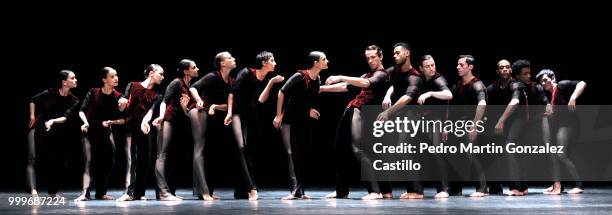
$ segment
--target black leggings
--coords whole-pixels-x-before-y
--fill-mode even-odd
[[[508,186],[510,190],[515,189],[519,191],[523,191],[527,189],[527,185],[524,179],[524,174],[521,170],[520,164],[515,155],[511,153],[505,153],[507,161],[507,165],[509,176],[510,181]],[[511,143],[519,143],[524,129],[526,125],[525,121],[522,118],[518,117],[511,120],[506,139],[506,144]]]
[[[134,129],[135,130],[129,132],[126,137],[126,143],[125,147],[127,171],[126,176],[126,194],[136,199],[144,196],[145,194],[147,178],[151,164],[153,144],[155,141],[155,137],[152,133],[146,134],[142,133],[142,131]]]
[[[296,197],[302,197],[304,194],[304,188],[302,172],[304,167],[304,151],[302,147],[305,146],[303,140],[308,137],[303,133],[306,131],[302,124],[298,123],[293,125],[288,123],[283,123],[281,127],[282,142],[283,142],[286,151],[288,164],[288,168],[290,189],[291,194]]]
[[[371,167],[369,168],[360,168],[365,172],[360,174],[366,176],[368,193],[389,193],[392,191],[386,182],[382,192],[375,176],[371,161],[363,151],[363,150],[359,148],[363,133],[362,130],[363,126],[361,113],[359,109],[355,108],[347,108],[340,120],[337,130],[337,134],[335,146],[335,153],[337,168],[337,177],[336,192],[337,196],[345,196],[349,194],[349,187],[350,183],[349,176],[349,170],[356,158],[362,167]]]
[[[571,160],[566,156],[568,147],[571,139],[574,133],[574,129],[568,125],[562,125],[557,129],[556,134],[556,142],[557,146],[564,146],[564,153],[552,154],[553,168],[553,180],[557,181],[561,180],[561,165],[565,166],[565,169],[569,174],[572,180],[574,187],[579,188],[583,188],[583,186],[579,176],[576,168],[572,160]]]
[[[237,145],[239,153],[240,161],[240,168],[243,188],[248,192],[257,188],[252,170],[253,170],[251,159],[250,160],[252,142],[250,142],[249,133],[250,121],[247,116],[242,116],[237,114],[232,117],[232,128]],[[234,195],[242,196],[242,194],[236,193]]]
[[[35,169],[42,170],[42,182],[47,185],[49,194],[57,194],[61,185],[62,185],[66,160],[66,154],[65,144],[67,136],[66,128],[59,124],[56,128],[55,125],[50,131],[46,131],[43,126],[36,127],[36,131],[32,130],[28,133],[29,146],[29,155],[30,159],[28,163],[28,179],[30,188],[35,189],[37,185],[36,182]],[[38,142],[38,146],[35,146],[36,142]]]
[[[193,156],[193,195],[196,196],[209,195],[210,193],[207,182],[206,183],[205,168],[204,151],[206,138],[205,138],[207,126],[208,118],[208,114],[206,111],[195,109],[191,109],[189,112],[189,117],[191,122],[192,134],[194,143]]]
[[[83,145],[84,165],[83,180],[82,195],[90,196],[90,186],[93,182],[96,192],[96,197],[99,198],[106,195],[110,177],[115,161],[115,144],[114,137],[111,131],[105,128],[93,128],[91,126],[87,134],[83,136],[82,141]],[[93,177],[91,177],[91,172],[93,172]]]
[[[35,139],[36,130],[31,128],[28,132],[27,138],[28,144],[28,161],[26,169],[26,176],[27,174],[26,180],[28,192],[31,192],[32,190],[36,190],[36,152],[35,142],[36,138]]]
[[[168,182],[170,178],[171,168],[172,165],[168,165],[169,163],[168,156],[170,148],[170,142],[173,140],[174,126],[180,124],[178,118],[173,121],[164,120],[161,128],[157,138],[157,155],[155,165],[155,175],[159,192],[159,197],[164,197],[175,193],[176,187],[174,186],[169,186]]]

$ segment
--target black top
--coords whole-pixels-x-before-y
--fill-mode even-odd
[[[574,80],[564,80],[557,83],[556,89],[553,89],[553,94],[551,98],[551,103],[555,105],[566,105],[568,104],[571,97],[571,96],[575,90],[577,85],[577,84],[582,81]]]
[[[417,99],[419,94],[419,84],[421,81],[421,77],[418,70],[412,67],[409,71],[403,72],[401,71],[401,67],[394,66],[387,69],[387,73],[389,74],[390,78],[391,85],[393,86],[394,90],[391,96],[392,103],[396,102],[404,95],[410,96],[413,100],[409,104],[416,104]]]
[[[169,84],[164,95],[163,100],[166,104],[166,108],[164,118],[167,121],[171,121],[177,117],[187,117],[183,113],[182,108],[180,103],[180,99],[182,96],[182,94],[187,94],[191,97],[189,91],[188,92],[189,87],[188,83],[186,83],[180,78],[176,78]],[[189,107],[195,100],[191,99],[190,100],[187,106]]]
[[[519,99],[519,105],[523,105],[521,107],[517,108],[513,114],[514,117],[520,117],[528,120],[532,118],[537,115],[541,115],[546,109],[542,106],[549,104],[549,102],[546,96],[542,85],[531,82],[527,84],[517,80],[511,83],[510,87],[512,91],[512,99]]]
[[[479,102],[486,99],[486,94],[485,87],[482,81],[477,77],[475,77],[467,83],[463,85],[463,79],[458,80],[456,84],[453,87],[452,91],[453,95],[452,104],[457,105],[478,105]]]
[[[258,99],[260,94],[262,93],[270,77],[266,76],[263,80],[258,80],[256,76],[256,69],[250,68],[243,68],[238,74],[235,82],[232,88],[232,93],[234,97],[233,110],[233,114],[240,114],[244,115],[249,113],[249,111],[253,111],[259,103]]]
[[[492,83],[487,87],[487,104],[492,105],[508,105],[510,101],[512,98],[512,91],[510,88],[510,84],[512,83],[512,79],[508,81],[504,84],[500,78]]]
[[[124,99],[127,95],[128,103],[126,109],[126,124],[129,131],[136,131],[140,130],[140,125],[144,117],[149,110],[160,104],[163,95],[152,89],[145,88],[140,82],[132,82],[127,85],[124,97]]]
[[[204,103],[204,111],[208,111],[212,104],[227,104],[228,97],[231,90],[231,88],[234,83],[234,79],[230,76],[227,84],[223,79],[221,74],[217,71],[206,74],[206,75],[190,86],[198,90],[197,91]],[[196,103],[192,103],[194,104],[189,108],[194,108]]]
[[[36,95],[31,98],[31,102],[36,105],[36,110],[38,113],[36,117],[36,128],[42,128],[39,126],[44,126],[44,122],[48,120],[57,118],[62,117],[70,117],[78,108],[79,99],[69,92],[67,96],[61,96],[58,88],[51,88]]]
[[[436,72],[432,78],[428,80],[426,78],[424,74],[421,74],[420,77],[419,89],[421,93],[433,92],[437,92],[445,90],[449,90],[447,80],[440,74]],[[449,100],[444,100],[438,99],[434,97],[429,97],[424,104],[425,105],[439,105],[448,104]],[[418,99],[413,97],[413,101]]]
[[[283,122],[288,123],[293,123],[302,122],[309,118],[309,112],[311,108],[317,109],[318,105],[320,81],[319,77],[313,81],[305,70],[300,70],[290,77],[280,90],[285,94],[284,107],[285,105]]]
[[[114,120],[122,118],[122,114],[118,107],[118,101],[121,97],[121,93],[113,89],[113,91],[108,95],[103,93],[101,88],[91,88],[88,92],[81,106],[80,112],[81,111],[85,113],[90,127],[95,128],[102,128],[102,122],[108,120]]]
[[[361,76],[361,78],[365,78],[369,80],[370,84],[367,88],[362,88],[359,94],[352,100],[351,100],[347,106],[347,108],[361,108],[362,105],[381,105],[385,95],[388,86],[389,78],[388,73],[383,69],[375,71],[371,71]],[[346,87],[355,87],[350,85]]]

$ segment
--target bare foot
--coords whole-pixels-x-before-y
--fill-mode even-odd
[[[584,189],[578,188],[574,188],[566,192],[569,194],[580,194],[584,192]]]
[[[469,195],[471,197],[484,197],[488,194],[481,192],[474,192]]]
[[[449,193],[444,191],[437,193],[434,197],[434,198],[439,199],[443,198],[447,198],[449,197]]]
[[[509,192],[505,193],[506,195],[511,196],[523,196],[524,194],[524,193],[519,191],[515,189],[510,190]]]
[[[33,189],[32,188],[31,193],[32,197],[38,197],[38,195],[37,190]]]
[[[294,200],[298,199],[298,198],[291,194],[290,195],[283,197],[282,200]]]
[[[96,197],[96,199],[101,200],[114,200],[114,198],[112,196],[108,195],[104,195],[100,197]]]
[[[330,198],[343,199],[348,198],[348,195],[344,196],[337,196],[337,194],[335,191],[325,196],[325,198]]]
[[[205,201],[211,201],[215,200],[213,197],[208,194],[202,194],[200,198]]]
[[[400,195],[400,199],[422,199],[424,198],[423,194],[415,193],[410,193],[406,192]]]
[[[301,199],[306,200],[312,199],[311,198],[311,197],[307,195],[302,195]]]
[[[551,192],[553,189],[554,185],[551,185],[551,186],[545,189],[544,192]]]
[[[221,198],[219,196],[213,195],[212,194],[212,198],[216,200],[219,200]]]
[[[158,200],[163,201],[181,201],[182,199],[175,196],[171,194],[166,195],[168,196],[160,196],[160,199]]]
[[[251,190],[248,194],[249,198],[248,196],[248,200],[253,201],[257,200],[258,198],[258,193],[256,189]]]
[[[87,197],[85,196],[87,195],[81,195],[75,199],[74,200],[75,202],[86,201],[91,200]]]
[[[133,199],[134,198],[126,194],[124,194],[115,201],[119,202],[128,201],[132,201]]]
[[[393,199],[393,194],[391,193],[384,193],[383,196],[384,199]]]
[[[383,197],[381,193],[370,193],[366,195],[361,198],[363,200],[373,200],[382,199]]]

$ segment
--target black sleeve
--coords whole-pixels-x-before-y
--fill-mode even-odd
[[[301,85],[302,85],[303,87],[305,78],[302,73],[297,72],[289,78],[285,84],[281,87],[280,91],[287,95],[290,94],[291,94],[295,91],[297,87]]]
[[[50,94],[49,90],[45,90],[41,92],[32,97],[30,102],[31,102],[38,106],[40,103],[40,102],[44,101],[48,99]]]
[[[434,82],[439,90],[441,91],[445,90],[449,90],[447,81],[442,75],[434,80]]]
[[[313,98],[310,103],[310,107],[315,109],[319,111],[320,111],[320,99],[318,89],[321,85],[320,76],[316,81],[318,82],[318,86],[316,91],[315,94],[314,96],[313,94]]]
[[[149,109],[149,110],[153,111],[154,114],[156,108],[160,108],[159,107],[163,99],[163,96],[160,94],[158,94],[155,98],[155,99],[153,103]],[[152,116],[152,118],[155,118],[155,116]]]
[[[175,80],[171,82],[168,86],[166,90],[163,98],[163,102],[168,103],[174,97],[177,92],[180,92],[181,82],[179,79],[175,79]]]
[[[121,98],[128,99],[132,86],[132,82],[131,82],[129,83],[128,83],[124,92],[122,96],[121,97]]]
[[[538,95],[540,101],[544,104],[550,104],[550,103],[545,93],[543,86],[537,83],[536,88]]]
[[[491,98],[491,95],[492,97],[495,91],[494,90],[494,84],[490,84],[487,88],[486,90],[487,96],[487,103],[491,102],[489,100],[489,98]]]
[[[388,74],[385,72],[380,71],[376,71],[370,78],[367,78],[370,83],[370,87],[372,87],[374,85],[382,84],[388,80]]]
[[[211,85],[213,81],[214,80],[213,75],[205,75],[197,81],[191,85],[191,87],[196,89],[196,90],[200,91],[209,86],[211,86]]]
[[[93,89],[92,89],[90,90],[89,90],[81,106],[80,111],[85,112],[87,112],[88,109],[92,100],[94,95],[93,94]]]
[[[239,93],[240,90],[244,84],[245,84],[249,77],[249,70],[246,68],[239,72],[236,78],[233,86],[231,91],[234,95],[235,94]]]
[[[518,81],[516,81],[510,84],[510,89],[512,93],[512,99],[518,99],[520,98],[522,91],[521,93],[523,86],[522,88],[522,83]]]
[[[414,75],[410,75],[408,78],[409,85],[406,89],[405,95],[409,96],[412,100],[415,100],[417,97],[419,93],[419,87],[421,80],[422,79],[418,76]]]
[[[567,93],[570,95],[574,93],[573,92],[575,89],[577,84],[582,81],[576,80],[562,80],[564,81],[560,81],[557,86],[559,90],[568,91]]]
[[[79,100],[78,98],[73,96],[72,102],[73,102],[72,106],[65,112],[64,117],[68,118],[74,114],[77,110],[79,106]]]
[[[472,85],[473,88],[476,93],[477,101],[479,102],[483,100],[486,102],[486,92],[484,84],[480,81],[478,81]]]

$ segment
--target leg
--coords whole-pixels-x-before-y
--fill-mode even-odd
[[[27,175],[26,180],[29,191],[33,196],[37,196],[36,183],[36,176],[35,172],[36,162],[35,133],[35,129],[30,129],[27,136],[28,142],[28,161],[26,169],[26,173]]]
[[[158,142],[157,157],[155,165],[155,174],[157,182],[157,186],[159,190],[160,200],[175,200],[181,200],[170,193],[170,189],[167,183],[166,178],[167,178],[166,171],[166,161],[168,149],[172,135],[172,123],[168,121],[164,121],[162,126],[161,131],[158,136]]]
[[[198,111],[197,109],[193,109],[189,111],[189,116],[191,123],[192,132],[194,144],[193,155],[193,195],[206,200],[212,200],[208,187],[206,180],[205,171],[204,151],[205,145],[205,138],[208,115],[205,111]]]
[[[367,178],[368,188],[368,195],[363,197],[363,199],[378,199],[382,198],[382,195],[372,168],[372,163],[370,160],[360,147],[361,147],[362,133],[363,126],[361,113],[359,109],[354,109],[353,115],[351,121],[351,144],[353,152],[355,156],[360,163],[361,167],[367,167],[365,168],[361,168],[364,172],[360,173]]]
[[[239,115],[234,115],[232,121],[232,129],[239,152],[240,162],[242,181],[242,186],[249,191],[248,195],[250,200],[257,200],[257,189],[251,172],[252,168],[248,154],[249,146],[247,141],[248,139],[248,124],[247,120]],[[240,198],[245,194],[242,193],[235,193],[235,197]]]
[[[91,183],[90,164],[91,166],[91,144],[90,139],[88,135],[83,135],[82,140],[82,148],[84,164],[82,187],[82,191],[80,196],[75,199],[75,201],[86,201],[90,199],[90,195],[89,190]]]

